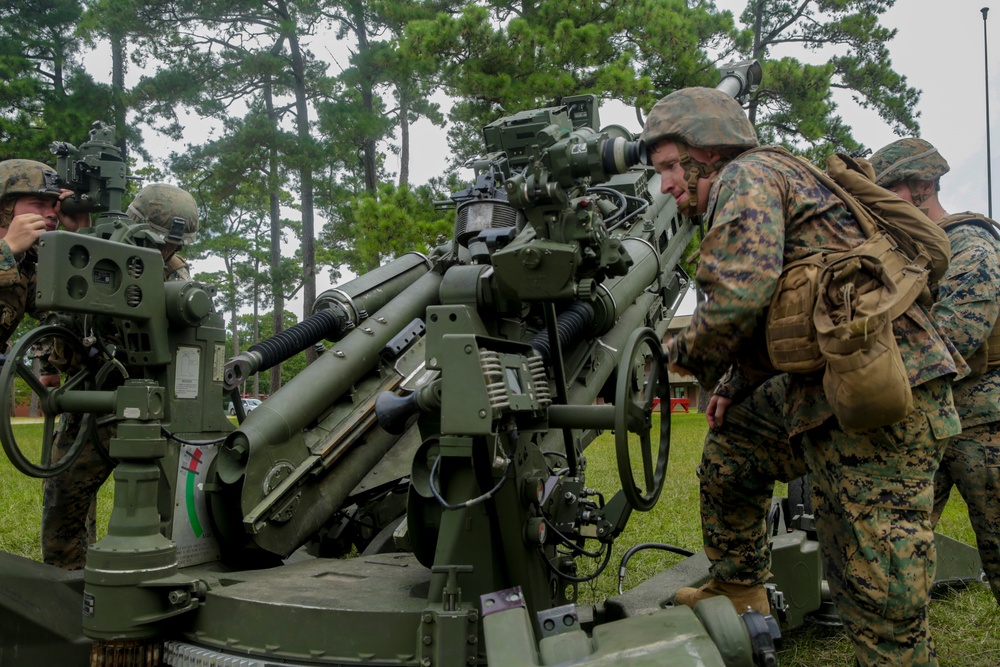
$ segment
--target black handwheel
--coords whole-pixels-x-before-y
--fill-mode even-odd
[[[24,474],[36,478],[47,478],[57,475],[69,468],[77,458],[92,430],[93,415],[86,414],[78,436],[68,451],[56,462],[51,461],[54,438],[54,428],[56,417],[62,412],[58,409],[59,399],[65,392],[82,389],[92,389],[95,384],[95,374],[88,368],[78,371],[61,386],[51,390],[41,384],[40,378],[36,377],[30,364],[25,363],[26,355],[34,343],[46,339],[62,339],[78,359],[86,359],[86,349],[78,336],[68,329],[57,325],[48,325],[34,329],[18,341],[7,356],[0,373],[0,405],[8,406],[12,404],[16,377],[21,377],[39,398],[39,403],[44,415],[44,422],[39,463],[34,463],[25,455],[14,437],[9,409],[0,409],[0,443],[14,467]]]
[[[662,343],[651,328],[645,328],[634,331],[626,343],[619,367],[615,403],[615,436],[618,470],[625,497],[635,510],[648,511],[654,506],[663,488],[670,444],[670,415],[661,416],[660,440],[655,465],[652,459],[653,452],[651,442],[652,415],[655,405],[654,398],[659,398],[661,407],[669,405],[669,385],[662,362]],[[639,435],[645,486],[640,490],[632,472],[629,439],[630,432]]]

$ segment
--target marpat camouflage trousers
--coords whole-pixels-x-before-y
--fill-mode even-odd
[[[995,598],[1000,604],[1000,423],[994,422],[968,428],[950,440],[935,479],[935,500],[932,525],[936,526],[947,502],[953,485],[957,487],[968,508],[969,517],[975,533],[979,552],[988,581]]]
[[[96,523],[97,492],[115,469],[98,451],[92,437],[88,437],[79,456],[70,468],[61,474],[43,481],[43,507],[41,527],[41,543],[44,562],[68,570],[76,570],[85,567],[88,546],[97,540]],[[52,457],[57,462],[69,450],[81,430],[83,415],[67,413],[63,415],[54,439]],[[99,437],[106,452],[115,430],[114,425],[98,428]]]
[[[788,377],[784,374],[766,382],[741,403],[729,406],[722,429],[708,435],[699,471],[704,541],[714,579],[745,584],[761,583],[770,578],[770,559],[765,524],[775,480],[790,481],[808,473],[825,573],[838,612],[854,645],[860,665],[937,665],[936,654],[928,625],[927,602],[937,560],[930,514],[933,507],[933,480],[947,441],[934,436],[948,416],[955,416],[949,382],[937,379],[913,389],[914,409],[905,420],[885,428],[846,432],[832,419],[790,441],[782,413]]]

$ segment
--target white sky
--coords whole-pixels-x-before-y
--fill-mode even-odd
[[[897,0],[895,7],[883,16],[882,24],[899,30],[889,47],[893,68],[908,79],[909,84],[923,92],[918,107],[921,136],[936,146],[951,165],[951,172],[942,179],[941,203],[951,212],[966,210],[988,212],[986,113],[985,108],[984,23],[981,11],[985,0]],[[423,121],[413,128],[411,155],[419,157],[411,165],[411,177],[417,184],[442,173],[448,158],[445,130]],[[847,93],[838,92],[835,97],[844,120],[853,127],[855,138],[874,150],[897,138],[874,112],[862,109]],[[988,15],[986,24],[989,54],[992,139],[999,140],[1000,98],[997,94],[1000,74],[1000,2],[994,14]],[[601,118],[604,125],[618,124],[638,133],[639,129],[633,110],[620,104],[602,105]],[[796,46],[770,54],[774,57],[792,55],[810,63],[830,56],[811,54]],[[160,143],[164,155],[177,146],[152,134],[147,134],[146,146],[155,154]],[[739,13],[746,4],[746,0],[716,0],[717,7]],[[198,119],[191,115],[190,141],[205,139],[198,127]],[[317,293],[331,286],[324,270],[318,278]],[[194,270],[215,270],[208,261],[196,261]],[[397,157],[388,154],[388,169],[398,172]],[[299,298],[289,306],[301,317],[301,302]],[[993,194],[1000,210],[1000,191]],[[996,166],[996,145],[992,161]]]

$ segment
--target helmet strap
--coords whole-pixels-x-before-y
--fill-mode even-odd
[[[919,208],[931,197],[931,194],[923,192],[922,181],[911,180],[907,182],[907,187],[909,187],[912,201],[915,206]]]
[[[689,196],[686,214],[690,216],[697,215],[698,200],[697,189],[697,183],[700,178],[708,178],[730,161],[726,159],[716,161],[710,164],[700,162],[691,157],[686,144],[678,142],[677,146],[679,158],[679,162],[683,169],[687,182],[687,187]]]
[[[13,214],[16,201],[16,197],[11,196],[0,200],[0,227],[9,227],[13,219]]]

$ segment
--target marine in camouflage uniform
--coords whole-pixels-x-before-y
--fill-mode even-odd
[[[891,143],[874,154],[871,159],[879,184],[909,201],[926,208],[930,218],[945,227],[951,244],[952,256],[948,272],[940,282],[932,315],[973,368],[975,373],[953,384],[954,399],[964,431],[950,440],[935,480],[935,501],[932,522],[936,525],[955,485],[966,502],[986,575],[995,598],[1000,604],[1000,358],[997,322],[1000,309],[1000,236],[995,223],[977,214],[948,215],[938,199],[940,178],[950,170],[947,162],[929,142],[916,138],[906,138]]]
[[[34,306],[37,254],[34,244],[40,234],[55,229],[59,223],[72,230],[89,223],[89,216],[82,214],[69,216],[62,213],[59,201],[72,194],[70,190],[63,189],[56,171],[45,164],[31,160],[13,159],[0,162],[0,351],[5,350],[7,342],[26,312],[33,312]]]
[[[716,593],[767,607],[762,585],[770,576],[765,523],[775,480],[790,481],[808,472],[825,571],[836,608],[847,628],[860,664],[937,664],[927,617],[928,594],[936,563],[932,525],[933,479],[947,439],[960,431],[948,379],[966,369],[952,357],[947,343],[923,307],[915,303],[892,323],[912,388],[914,408],[906,419],[884,428],[847,432],[838,425],[822,389],[822,375],[777,375],[756,386],[726,413],[724,423],[708,435],[699,470],[703,535],[713,580],[703,588],[678,591],[677,601],[690,604]],[[760,326],[784,265],[822,251],[843,251],[861,244],[866,236],[840,200],[818,182],[805,165],[785,153],[771,150],[747,151],[757,145],[755,133],[737,102],[717,90],[695,88],[678,91],[660,100],[648,116],[643,135],[663,191],[674,195],[681,210],[706,214],[709,231],[702,243],[696,278],[706,297],[696,308],[689,326],[667,344],[671,371],[693,373],[704,387],[713,387],[733,365],[748,368],[767,354]]]
[[[107,454],[110,441],[116,434],[116,427],[111,423],[98,427],[98,444],[90,437],[73,465],[62,474],[43,481],[43,511],[41,528],[43,561],[70,571],[85,567],[88,546],[96,540],[96,517],[97,493],[114,469],[114,463]],[[175,254],[179,248],[195,240],[198,228],[198,210],[193,197],[182,189],[166,184],[151,184],[141,190],[126,212],[132,221],[162,236],[161,252],[164,258],[164,281],[190,280],[190,271],[187,264]],[[83,414],[64,414],[53,444],[53,461],[60,459],[76,440],[83,422]],[[72,360],[57,359],[59,351],[53,350],[52,365],[66,369],[72,366]]]

